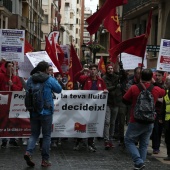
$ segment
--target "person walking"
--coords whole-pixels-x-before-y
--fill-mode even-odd
[[[132,103],[130,118],[130,120],[125,136],[125,144],[126,148],[130,153],[134,163],[134,170],[140,170],[144,168],[145,166],[144,162],[146,158],[147,152],[147,148],[149,141],[153,128],[153,123],[139,123],[139,122],[135,120],[134,115],[138,97],[140,95],[141,91],[137,85],[132,85],[128,91],[127,91],[123,97],[123,103],[128,104]],[[151,87],[151,82],[153,74],[151,70],[149,69],[144,69],[141,73],[141,80],[140,85],[142,85],[142,87],[146,89]],[[151,91],[153,103],[154,104],[156,103],[157,99],[163,97],[165,94],[165,90],[158,87],[159,86],[153,86],[152,84],[153,87]],[[139,147],[138,149],[135,142],[139,142]]]
[[[53,99],[52,92],[59,93],[61,93],[62,89],[60,85],[56,79],[50,76],[49,75],[49,65],[47,62],[43,61],[41,63],[40,61],[36,67],[38,71],[39,72],[35,72],[28,80],[26,89],[27,91],[30,87],[31,81],[39,83],[44,83],[43,95],[43,99],[48,107],[44,107],[40,114],[35,112],[34,111],[30,112],[31,135],[29,139],[26,151],[24,155],[24,159],[26,160],[27,165],[31,167],[35,166],[35,164],[32,160],[32,156],[34,148],[35,148],[36,142],[39,137],[41,130],[42,132],[43,140],[42,145],[42,149],[41,153],[42,159],[41,166],[46,167],[51,166],[51,162],[49,160],[50,155],[49,154],[51,139],[51,134],[52,120],[54,108],[54,104]]]

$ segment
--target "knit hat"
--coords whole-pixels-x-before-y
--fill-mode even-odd
[[[111,64],[107,64],[106,69],[106,71],[109,66],[113,67],[113,65]]]

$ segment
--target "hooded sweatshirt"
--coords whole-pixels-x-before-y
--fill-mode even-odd
[[[38,72],[34,74],[28,79],[27,84],[26,90],[27,89],[29,89],[30,83],[31,80],[36,83],[44,83],[44,87],[43,98],[46,102],[47,103],[52,107],[47,109],[48,108],[43,109],[42,113],[40,114],[44,115],[48,115],[53,114],[54,109],[54,105],[52,92],[57,93],[61,93],[62,89],[60,85],[56,79],[52,77],[45,73],[41,72]],[[36,115],[36,113],[32,113],[32,115]]]

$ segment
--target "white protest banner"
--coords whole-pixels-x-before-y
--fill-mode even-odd
[[[57,68],[52,61],[48,55],[46,51],[40,51],[36,52],[32,52],[26,53],[26,55],[30,61],[34,68],[35,67],[36,67],[39,62],[44,61],[48,62],[53,68],[54,73],[55,72],[58,72],[58,69]]]
[[[27,80],[30,76],[30,73],[34,67],[32,65],[30,61],[26,55],[24,57],[24,61],[26,62],[18,62],[18,74],[20,77],[27,78]]]
[[[9,118],[30,118],[29,112],[27,111],[26,110],[24,102],[25,97],[25,93],[24,91],[18,92],[19,91],[15,91],[12,93],[10,106],[9,113]]]
[[[142,58],[140,57],[135,56],[130,54],[125,53],[121,53],[121,59],[123,64],[123,68],[126,70],[136,69],[134,68],[138,67],[141,67],[142,62]],[[143,66],[143,68],[147,68],[147,62],[146,57],[145,55]]]
[[[20,62],[24,62],[24,46],[25,32],[24,30],[8,29],[0,29],[0,47],[1,45],[0,56],[1,58],[5,58],[6,60]]]
[[[8,102],[8,97],[10,96],[6,95],[0,94],[0,105],[7,104]]]
[[[157,62],[157,70],[170,72],[170,40],[164,39],[161,40],[159,55]]]
[[[103,91],[81,90],[63,90],[61,94],[55,94],[57,98],[53,100],[55,105],[54,108],[53,120],[52,133],[52,137],[80,137],[82,138],[103,136],[103,132],[105,116],[107,99],[107,93],[103,93]],[[15,119],[19,120],[20,124],[19,127],[22,127],[22,119],[29,118],[29,114],[30,113],[26,112],[24,104],[25,92],[12,92],[11,99],[9,115],[9,120]]]
[[[61,66],[61,68],[63,72],[64,73],[68,72],[69,67],[68,66],[69,61],[70,57],[69,45],[60,45],[60,46],[64,53],[64,60]]]

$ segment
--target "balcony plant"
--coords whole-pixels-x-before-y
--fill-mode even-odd
[[[104,47],[97,42],[95,41],[91,41],[86,44],[86,45],[90,50],[90,51],[94,53],[95,51],[95,53],[100,51],[101,50],[105,50],[105,47]]]

